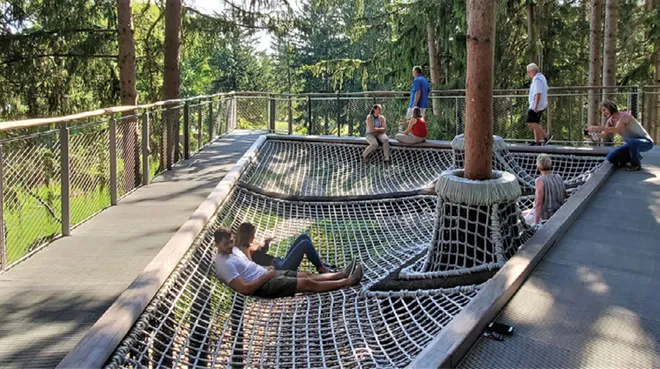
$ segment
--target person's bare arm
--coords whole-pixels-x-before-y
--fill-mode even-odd
[[[370,115],[368,115],[366,119],[366,125],[370,133],[371,132],[376,132],[374,131],[375,129],[373,123],[372,116]]]
[[[235,291],[241,294],[246,295],[251,295],[261,287],[269,280],[275,277],[278,273],[274,270],[269,270],[268,272],[257,279],[250,282],[246,282],[242,277],[238,277],[229,282],[228,286]]]
[[[589,132],[600,132],[604,134],[610,134],[619,133],[625,128],[626,124],[630,121],[631,117],[628,115],[624,115],[617,121],[615,127],[601,126],[592,126],[588,128]]]
[[[408,126],[407,129],[402,133],[405,135],[406,135],[410,133],[413,127],[416,122],[416,118],[412,118],[407,122]]]
[[[535,182],[536,182],[535,200],[534,205],[534,223],[538,224],[540,223],[543,210],[544,194],[544,188],[543,181],[538,177]]]
[[[541,93],[537,93],[535,96],[535,105],[533,110],[534,112],[538,112],[539,111],[538,107],[541,99]]]
[[[421,95],[421,90],[420,92],[419,90],[415,92],[415,98],[413,108],[418,107],[418,103]]]

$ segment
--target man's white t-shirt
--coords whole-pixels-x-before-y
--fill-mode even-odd
[[[227,255],[221,254],[216,254],[216,275],[227,284],[236,278],[240,276],[248,283],[257,279],[268,272],[265,268],[249,260],[245,254],[234,246],[231,254]]]
[[[540,93],[541,95],[540,102],[539,100],[538,110],[541,111],[546,109],[548,105],[548,87],[546,78],[539,72],[533,77],[529,92],[529,109],[534,109],[536,102],[536,95]]]

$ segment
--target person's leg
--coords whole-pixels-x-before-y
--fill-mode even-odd
[[[366,141],[370,144],[369,145],[364,151],[362,154],[362,158],[365,159],[374,151],[378,148],[378,142],[376,138],[371,134],[370,134],[366,137]]]
[[[283,262],[283,269],[290,270],[298,270],[304,256],[315,266],[318,271],[324,271],[325,267],[322,262],[321,259],[310,240],[302,240],[302,241],[292,246]]]
[[[625,143],[620,146],[613,149],[607,154],[606,159],[615,166],[618,167],[624,166],[630,159],[629,156],[629,151],[627,143]]]
[[[383,147],[384,159],[385,161],[389,161],[390,157],[389,138],[385,133],[382,133],[377,136],[377,139],[382,143]]]
[[[311,239],[307,234],[303,233],[297,237],[292,243],[287,252],[285,256],[286,257],[290,254],[291,250],[299,243],[306,240],[311,242]]]
[[[354,281],[350,278],[346,278],[338,280],[324,281],[317,281],[307,278],[298,278],[296,289],[297,292],[324,292],[336,290],[353,285]]]
[[[629,138],[626,142],[629,151],[631,167],[633,169],[640,167],[641,163],[641,152],[649,151],[653,146],[652,142],[645,138]]]
[[[420,108],[420,112],[422,116],[423,119],[425,117],[425,113],[427,109],[428,108]]]
[[[339,280],[342,279],[350,277],[342,272],[338,272],[336,273],[312,274],[307,273],[309,275],[305,276],[302,276],[302,277],[306,277],[312,280],[319,281]],[[299,272],[298,276],[301,278],[301,273],[305,273],[306,272]]]

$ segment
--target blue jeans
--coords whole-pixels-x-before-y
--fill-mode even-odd
[[[653,148],[653,143],[651,140],[644,138],[630,138],[625,143],[611,151],[607,156],[607,160],[616,166],[624,166],[628,161],[634,166],[640,166],[641,157],[640,153],[648,151]]]
[[[276,258],[273,261],[273,267],[277,270],[290,270],[297,271],[305,255],[318,271],[324,266],[319,255],[313,245],[311,238],[307,234],[302,234],[295,239],[284,258]]]

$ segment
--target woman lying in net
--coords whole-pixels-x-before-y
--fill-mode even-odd
[[[545,154],[540,154],[537,158],[537,168],[542,175],[535,180],[535,194],[534,209],[522,212],[527,222],[532,222],[538,224],[550,218],[562,205],[568,196],[561,176],[552,172],[552,162],[550,157]]]
[[[238,229],[236,241],[236,247],[245,253],[248,258],[258,264],[264,266],[271,266],[278,270],[290,270],[295,271],[299,268],[304,256],[314,265],[319,273],[327,273],[333,271],[335,268],[323,262],[315,248],[310,237],[304,233],[297,237],[291,245],[284,258],[275,257],[268,254],[269,246],[273,238],[267,238],[262,245],[255,242],[256,227],[250,223],[242,223]]]

